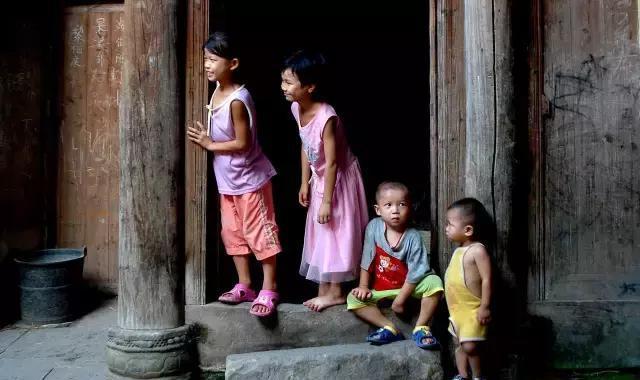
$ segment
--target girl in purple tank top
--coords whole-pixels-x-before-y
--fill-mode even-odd
[[[368,221],[367,204],[360,170],[357,159],[350,151],[341,122],[333,107],[319,98],[326,62],[322,55],[301,51],[287,59],[282,75],[281,88],[286,99],[292,102],[291,110],[296,121],[302,143],[301,156],[302,169],[299,202],[303,207],[308,207],[300,274],[319,284],[318,296],[305,302],[305,306],[314,311],[320,311],[329,306],[346,303],[340,283],[356,279],[362,252],[363,234]]]
[[[214,153],[213,166],[220,198],[221,222],[221,237],[227,253],[232,256],[238,276],[238,283],[231,289],[220,296],[219,301],[232,304],[253,301],[250,313],[262,317],[269,316],[275,312],[279,296],[276,289],[276,255],[281,251],[271,189],[271,177],[277,173],[262,151],[257,139],[255,108],[251,96],[246,88],[235,80],[234,76],[240,65],[237,47],[227,34],[218,32],[210,36],[204,46],[204,67],[208,80],[218,85],[207,107],[209,111],[207,129],[201,123],[196,121],[196,127],[189,126],[187,133],[189,140]],[[249,256],[252,252],[261,263],[264,272],[262,288],[257,296],[251,285]]]

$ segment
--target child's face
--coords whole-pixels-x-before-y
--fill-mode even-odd
[[[295,101],[298,102],[303,99],[310,98],[312,93],[315,88],[315,85],[302,85],[297,75],[290,70],[292,69],[285,69],[281,75],[281,90],[282,90],[286,100],[293,102]]]
[[[387,225],[397,229],[402,229],[407,225],[410,214],[410,202],[405,191],[397,189],[386,189],[381,192],[374,207],[377,215],[381,216],[383,220]]]
[[[461,243],[467,240],[471,237],[473,230],[473,226],[466,224],[464,219],[461,214],[461,210],[453,208],[447,211],[445,232],[448,239],[454,242]]]
[[[207,78],[210,82],[230,80],[233,71],[237,68],[239,63],[238,59],[229,59],[218,56],[205,49],[204,52],[204,68]]]

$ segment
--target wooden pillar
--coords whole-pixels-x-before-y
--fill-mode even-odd
[[[190,327],[184,325],[184,301],[182,247],[179,235],[181,200],[179,196],[182,181],[181,158],[182,104],[178,63],[179,45],[179,0],[126,0],[124,13],[125,45],[123,79],[119,109],[121,178],[120,183],[119,274],[118,327],[109,330],[107,348],[107,362],[114,378],[144,378],[183,379],[189,378],[192,364]]]

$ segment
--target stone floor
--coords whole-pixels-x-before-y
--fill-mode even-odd
[[[107,329],[116,324],[117,308],[116,298],[112,298],[102,302],[90,312],[69,324],[59,327],[51,327],[31,328],[16,324],[7,326],[0,330],[0,380],[82,380],[105,379],[108,371],[106,366],[105,349]]]
[[[56,327],[30,328],[15,324],[0,329],[0,380],[82,380],[105,379],[108,372],[105,359],[105,350],[107,329],[116,324],[117,304],[115,297],[97,303],[93,310],[64,327]],[[620,370],[554,371],[546,374],[534,376],[534,380],[593,380],[597,379],[610,380],[640,380],[640,369]],[[218,378],[214,372],[208,378]],[[524,378],[531,379],[530,375]]]

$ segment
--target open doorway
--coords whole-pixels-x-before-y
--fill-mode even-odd
[[[299,48],[317,48],[327,55],[332,67],[333,92],[330,101],[344,122],[351,148],[360,161],[369,204],[373,204],[375,188],[382,180],[397,180],[409,185],[414,201],[414,218],[418,229],[429,229],[429,85],[428,2],[410,2],[392,6],[382,3],[366,3],[366,11],[356,7],[346,7],[343,2],[332,0],[314,3],[285,0],[258,2],[243,0],[211,0],[210,30],[228,30],[240,35],[246,42],[248,49],[243,65],[247,85],[257,106],[259,139],[263,149],[278,171],[273,180],[274,199],[284,252],[279,256],[278,283],[284,301],[297,303],[316,293],[316,287],[298,275],[306,212],[296,201],[300,183],[299,138],[289,107],[280,90],[280,68],[285,57]],[[208,272],[216,276],[216,295],[236,282],[232,262],[218,246],[220,255]],[[211,241],[219,242],[217,231],[212,231]]]

